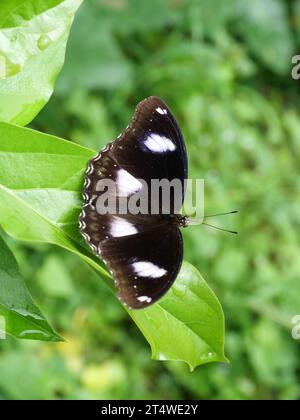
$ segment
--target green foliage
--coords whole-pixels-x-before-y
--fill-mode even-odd
[[[0,343],[0,396],[4,398],[127,398],[290,399],[299,399],[299,342],[291,338],[291,317],[299,313],[299,200],[299,158],[300,108],[298,82],[291,80],[291,55],[300,51],[299,1],[278,0],[262,2],[238,0],[212,1],[177,0],[149,2],[126,0],[89,0],[80,10],[73,27],[66,64],[58,81],[58,91],[33,124],[36,129],[74,140],[85,147],[99,149],[115,137],[126,125],[136,103],[144,97],[155,94],[166,100],[175,112],[184,133],[188,148],[191,176],[206,179],[206,213],[236,209],[240,210],[238,217],[215,221],[221,226],[238,228],[240,234],[235,238],[200,226],[184,230],[185,258],[201,272],[222,302],[226,319],[226,352],[232,364],[208,364],[190,373],[183,363],[172,362],[156,363],[150,360],[149,351],[142,336],[110,291],[99,280],[99,276],[78,258],[62,250],[40,244],[24,245],[12,242],[11,246],[19,262],[20,270],[35,298],[67,342],[57,344],[6,340]],[[52,288],[51,276],[60,277],[61,289]],[[23,380],[29,381],[33,386],[22,387]],[[147,18],[139,19],[145,11]]]
[[[264,65],[268,66],[276,73],[285,75],[289,68],[289,63],[294,51],[293,50],[294,46],[291,34],[291,29],[288,24],[288,12],[285,4],[280,0],[266,0],[262,2],[259,0],[254,0],[250,3],[243,0],[239,0],[238,5],[241,18],[239,25],[239,30],[244,36],[252,53],[258,57]]]
[[[55,333],[35,304],[20,275],[16,261],[8,246],[0,236],[0,316],[3,316],[5,320],[5,332],[12,335],[17,338],[24,338],[36,340],[59,341],[60,337]]]
[[[29,0],[25,1],[15,0],[5,0],[1,2],[0,17],[0,120],[23,125],[28,124],[37,114],[48,101],[52,93],[55,80],[64,62],[65,50],[67,40],[74,14],[83,0]]]

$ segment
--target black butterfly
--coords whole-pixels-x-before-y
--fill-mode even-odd
[[[183,255],[183,243],[180,228],[187,224],[187,218],[179,215],[173,197],[170,197],[172,210],[168,216],[159,210],[159,214],[127,214],[123,215],[115,214],[98,215],[95,203],[98,196],[96,186],[100,179],[109,178],[116,182],[122,188],[128,189],[128,197],[134,190],[135,179],[143,179],[150,185],[151,179],[179,179],[183,186],[180,207],[184,198],[184,186],[187,175],[187,158],[184,140],[177,122],[170,110],[162,100],[156,97],[149,97],[138,104],[129,126],[124,131],[115,141],[109,144],[93,159],[89,162],[84,185],[84,204],[80,219],[80,230],[85,239],[96,254],[102,258],[109,268],[119,291],[118,297],[125,305],[133,309],[145,308],[162,297],[174,282],[181,267]]]

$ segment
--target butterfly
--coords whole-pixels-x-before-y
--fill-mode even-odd
[[[170,109],[160,98],[151,96],[139,103],[128,126],[115,141],[111,142],[89,162],[85,177],[83,197],[84,201],[80,219],[80,230],[87,243],[98,256],[105,262],[113,276],[118,292],[118,297],[123,304],[132,309],[143,309],[159,300],[170,289],[178,274],[183,260],[183,241],[180,228],[187,226],[187,219],[178,213],[184,199],[185,183],[188,173],[188,166],[186,149],[181,131]],[[182,193],[176,205],[174,196],[170,196],[170,214],[163,214],[161,206],[157,214],[120,214],[114,213],[100,214],[97,208],[98,190],[99,182],[109,178],[117,185],[119,192],[115,198],[119,200],[123,197],[128,200],[136,191],[140,178],[149,186],[153,179],[181,180]]]

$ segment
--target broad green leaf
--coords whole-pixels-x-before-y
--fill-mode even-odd
[[[188,263],[184,262],[177,279],[170,291],[157,303],[144,310],[129,312],[151,346],[153,358],[159,360],[173,360],[186,362],[192,370],[199,365],[211,362],[227,362],[224,352],[224,316],[220,303],[195,267]]]
[[[22,240],[46,242],[58,245],[79,255],[98,271],[107,276],[107,272],[91,257],[83,246],[84,242],[79,234],[78,224],[81,202],[81,194],[83,174],[88,160],[93,156],[94,152],[69,142],[28,129],[0,122],[0,225],[11,235]]]
[[[2,238],[0,236],[0,316],[6,321],[0,325],[5,326],[5,333],[9,334],[17,338],[24,339],[31,339],[49,341],[61,341],[61,338],[56,334],[38,308],[35,304],[23,280],[20,275],[16,261],[12,253]]]
[[[1,1],[0,14],[0,120],[26,126],[32,120],[47,102],[52,94],[55,80],[64,62],[66,44],[71,25],[76,11],[83,0],[5,0],[3,5]]]
[[[78,227],[78,218],[81,202],[82,179],[87,162],[95,152],[55,137],[5,123],[0,123],[0,223],[8,233],[22,240],[49,242],[65,248],[80,256],[100,274],[110,288],[114,290],[111,277],[96,258],[85,248]],[[157,359],[186,361],[192,369],[201,364],[216,361],[226,361],[224,354],[224,320],[222,310],[218,301],[194,267],[185,263],[174,286],[163,300],[146,310],[138,311],[128,311],[151,345],[153,357]]]

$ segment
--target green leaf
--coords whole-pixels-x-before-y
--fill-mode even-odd
[[[130,314],[150,344],[153,358],[159,360],[173,360],[186,362],[192,370],[199,365],[211,362],[227,362],[224,352],[224,316],[220,303],[195,267],[185,261],[177,279],[170,291],[157,303],[144,310],[130,311]]]
[[[20,275],[16,261],[12,253],[2,238],[0,236],[0,316],[5,318],[5,332],[17,338],[24,339],[30,339],[48,341],[63,341],[51,327],[34,302]]]
[[[83,240],[79,234],[78,219],[80,209],[83,174],[88,161],[95,152],[55,137],[5,123],[0,123],[0,223],[7,232],[19,239],[54,243],[73,252],[85,260],[100,274],[110,288],[114,290],[112,278],[102,266],[100,260],[95,257],[83,245]],[[195,268],[189,264],[185,263],[174,286],[164,299],[146,310],[138,311],[128,311],[151,345],[153,357],[157,359],[186,361],[191,369],[203,363],[218,361],[226,361],[224,354],[224,318],[220,304]]]
[[[6,0],[1,4],[0,17],[0,120],[26,126],[32,120],[47,102],[52,94],[55,80],[64,62],[66,44],[74,15],[83,0],[29,0],[25,1],[15,0]]]
[[[81,204],[81,195],[83,176],[87,162],[95,153],[89,150],[69,142],[28,129],[0,122],[0,224],[6,232],[18,239],[56,244],[79,255],[98,271],[107,277],[107,273],[95,260],[83,246],[84,242],[79,233],[78,220]]]

